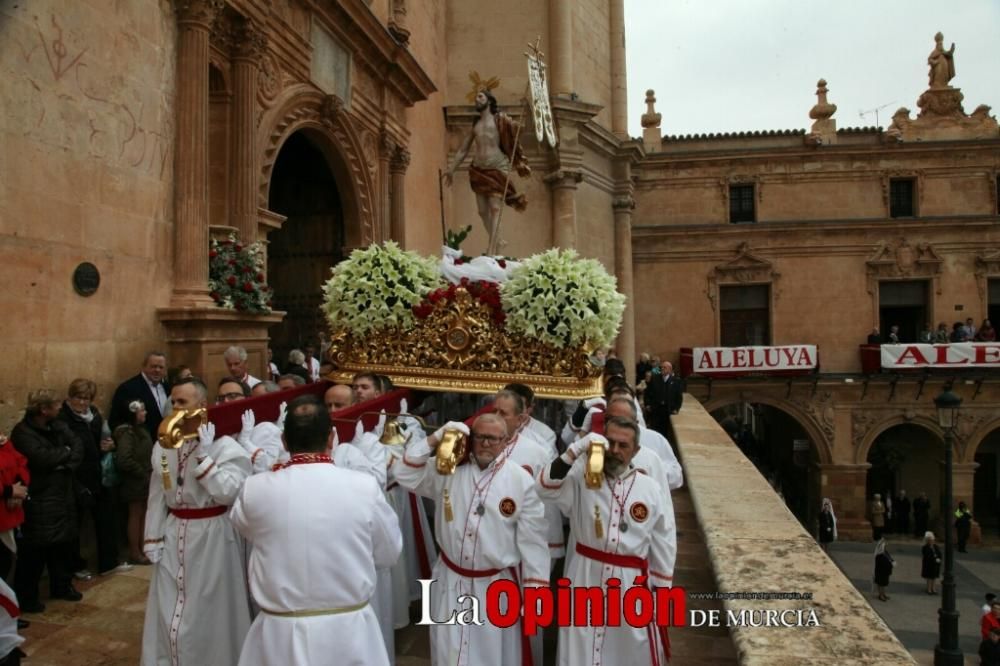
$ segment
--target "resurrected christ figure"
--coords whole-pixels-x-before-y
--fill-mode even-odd
[[[472,162],[469,171],[470,183],[477,200],[478,213],[490,238],[490,251],[495,250],[495,239],[503,202],[520,212],[524,211],[527,203],[524,194],[518,194],[510,180],[511,165],[521,177],[529,177],[531,172],[518,140],[519,134],[518,124],[505,114],[499,111],[496,99],[488,89],[480,89],[475,96],[475,107],[479,115],[472,130],[464,140],[455,157],[454,161],[443,177],[446,184],[451,185],[453,174],[474,146]]]

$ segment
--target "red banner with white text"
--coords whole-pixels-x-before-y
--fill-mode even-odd
[[[965,367],[1000,368],[1000,343],[992,342],[978,343],[906,344],[881,345],[881,364],[884,369],[936,368],[958,368]]]

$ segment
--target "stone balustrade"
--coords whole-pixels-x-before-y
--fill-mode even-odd
[[[769,666],[825,664],[916,664],[913,658],[863,597],[790,512],[780,498],[698,400],[688,395],[681,412],[673,417],[674,435],[685,472],[685,481],[704,540],[716,589],[721,593],[781,592],[811,594],[811,600],[769,599],[722,599],[722,622],[725,626],[727,613],[753,612],[753,621],[759,623],[772,610],[779,619],[783,610],[802,611],[802,621],[809,621],[809,611],[814,611],[820,625],[789,628],[781,626],[728,626],[740,664]],[[783,616],[795,623],[798,612]]]

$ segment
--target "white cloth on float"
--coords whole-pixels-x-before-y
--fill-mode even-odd
[[[145,524],[145,549],[162,543],[161,559],[153,567],[143,631],[142,666],[172,666],[194,664],[236,664],[251,620],[248,591],[243,566],[243,544],[225,512],[209,517],[182,518],[167,509],[178,511],[226,509],[234,502],[244,482],[251,474],[250,457],[234,438],[224,436],[214,442],[207,453],[197,439],[173,450],[164,450],[159,443],[154,444],[151,461],[154,471],[150,485]],[[172,487],[165,492],[160,472],[163,454],[166,458]]]
[[[485,281],[499,283],[505,282],[513,270],[520,266],[520,262],[512,260],[504,260],[505,267],[501,267],[496,258],[485,256],[469,258],[463,256],[462,250],[456,250],[446,246],[442,246],[442,258],[440,264],[440,271],[444,278],[454,284],[459,284],[464,277],[470,282]],[[456,264],[456,260],[465,258],[462,264]]]
[[[452,476],[440,475],[432,461],[429,465],[430,450],[426,439],[421,439],[408,447],[403,459],[396,463],[396,477],[400,484],[438,502],[435,518],[436,535],[442,551],[431,575],[435,582],[430,601],[431,612],[434,619],[449,618],[457,609],[457,598],[462,595],[473,595],[485,601],[488,586],[496,580],[519,578],[520,586],[549,586],[549,555],[545,540],[544,509],[528,473],[501,454],[485,470],[473,463],[459,465]],[[482,626],[436,625],[430,628],[432,663],[438,666],[476,666],[483,664],[518,666],[522,663],[522,633],[520,625],[502,629],[492,625],[484,615]],[[442,496],[447,488],[454,520],[445,520]],[[472,577],[456,572],[456,567],[481,573],[496,570],[493,574]]]
[[[400,554],[401,538],[396,520],[376,481],[365,474],[344,468],[334,455],[334,464],[323,462],[292,464],[266,475],[256,475],[248,481],[232,509],[231,520],[238,530],[254,544],[249,570],[249,585],[262,610],[248,632],[239,662],[240,666],[336,663],[353,666],[384,665],[391,662],[371,601],[376,589],[376,568],[389,568]]]
[[[604,485],[594,490],[587,488],[584,480],[585,456],[579,456],[564,479],[553,480],[547,467],[537,478],[540,497],[557,503],[561,510],[569,515],[573,534],[581,545],[601,552],[647,559],[650,586],[671,587],[676,557],[676,527],[666,485],[643,473],[633,463],[617,477],[606,476]],[[558,666],[630,666],[651,663],[650,633],[654,636],[659,663],[664,663],[663,647],[658,632],[622,622],[620,626],[578,627],[559,628]],[[604,586],[610,577],[618,578],[625,589],[643,572],[639,569],[608,564],[576,552],[572,559],[567,558],[565,575],[574,587]],[[595,526],[595,507],[600,512],[603,535],[598,537]]]

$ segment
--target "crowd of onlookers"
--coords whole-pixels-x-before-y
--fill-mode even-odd
[[[0,488],[4,500],[0,507],[0,579],[7,580],[13,568],[14,589],[22,612],[43,612],[38,590],[43,572],[48,569],[49,598],[78,601],[82,598],[73,581],[123,572],[151,562],[143,555],[144,520],[152,468],[151,456],[160,423],[170,412],[170,386],[193,374],[186,366],[169,367],[164,352],[149,352],[144,359],[139,373],[121,383],[115,390],[107,417],[96,407],[97,384],[89,378],[75,378],[63,393],[46,387],[29,392],[23,418],[13,428],[9,437],[0,432]],[[242,347],[232,346],[223,354],[228,374],[218,385],[217,403],[297,387],[317,380],[332,369],[319,362],[316,351],[324,352],[328,342],[321,336],[319,349],[312,343],[290,352],[287,364],[279,370],[268,349],[268,377],[256,379],[247,370],[247,353]],[[89,562],[80,543],[95,545],[93,557]],[[386,377],[386,383],[372,388],[380,393],[392,388]],[[350,387],[339,387],[348,391],[347,403],[353,400]]]
[[[903,339],[900,334],[900,327],[892,324],[888,333],[884,337],[877,327],[873,328],[867,339],[867,344],[898,344],[902,342],[914,342],[931,344],[973,342],[992,342],[997,340],[997,333],[990,320],[986,318],[979,327],[975,326],[973,318],[969,317],[963,322],[955,322],[950,329],[945,322],[939,322],[937,328],[933,329],[931,323],[926,323],[917,336],[916,341]]]

